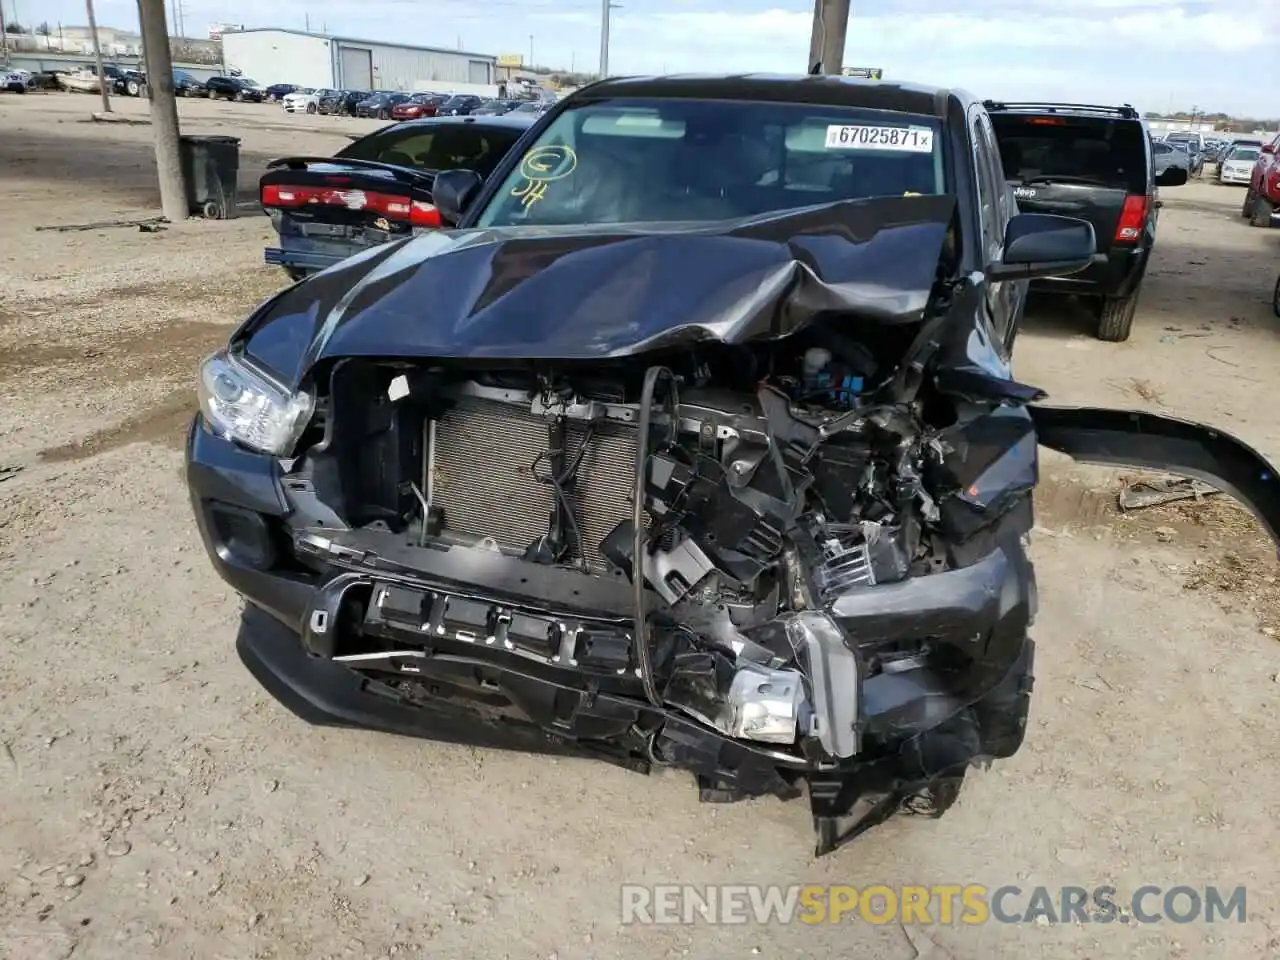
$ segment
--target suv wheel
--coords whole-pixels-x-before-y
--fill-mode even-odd
[[[1121,298],[1104,298],[1101,302],[1097,332],[1098,339],[1108,342],[1124,342],[1129,338],[1136,310],[1137,298],[1136,292],[1132,296]]]
[[[1251,209],[1250,224],[1255,227],[1268,228],[1271,224],[1271,218],[1274,211],[1274,206],[1268,199],[1261,197],[1255,197]]]
[[[1240,216],[1246,218],[1251,218],[1254,199],[1255,197],[1253,189],[1251,185],[1247,190],[1244,198]]]

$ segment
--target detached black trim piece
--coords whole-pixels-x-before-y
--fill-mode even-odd
[[[1227,433],[1195,423],[1143,412],[1095,408],[1070,408],[1029,405],[1040,444],[1068,455],[1079,462],[1156,469],[1203,480],[1231,493],[1251,510],[1280,549],[1280,481],[1276,468],[1254,449]]]

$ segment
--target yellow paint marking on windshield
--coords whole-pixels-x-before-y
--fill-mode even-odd
[[[578,164],[576,154],[570,147],[563,145],[548,145],[533,148],[522,159],[519,171],[524,181],[512,189],[510,195],[521,200],[521,205],[527,209],[544,198],[548,183],[562,179],[573,172]]]
[[[512,189],[511,196],[520,198],[522,207],[528,208],[544,198],[547,186],[547,181],[526,179],[521,185]]]

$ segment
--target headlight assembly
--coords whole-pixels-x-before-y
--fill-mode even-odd
[[[206,359],[201,365],[198,390],[202,412],[214,432],[259,451],[277,456],[285,456],[290,452],[308,423],[314,410],[314,397],[306,392],[292,393],[265,375],[223,350]]]

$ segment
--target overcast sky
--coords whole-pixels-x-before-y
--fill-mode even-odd
[[[1143,110],[1204,109],[1272,116],[1280,115],[1280,0],[871,0],[854,0],[844,65],[882,67],[887,77],[959,86],[982,96],[1132,104]],[[274,0],[268,2],[184,0],[186,33],[203,36],[211,22],[227,21],[252,26],[304,27],[357,37],[463,48],[490,53],[529,53],[531,34],[535,62],[563,68],[593,69],[599,62],[600,1],[592,0]],[[613,13],[611,73],[678,71],[803,71],[808,49],[813,0],[623,0]],[[6,15],[25,22],[35,18],[80,25],[85,19],[81,0],[3,0]],[[96,0],[99,24],[137,28],[134,0]]]

